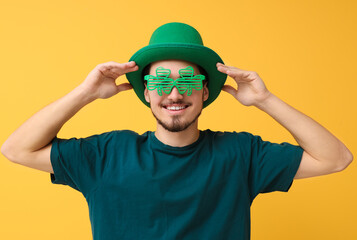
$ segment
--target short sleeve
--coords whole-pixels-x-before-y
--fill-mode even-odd
[[[304,150],[300,146],[291,144],[286,142],[280,143],[272,143],[268,141],[263,141],[261,137],[244,132],[247,138],[248,136],[249,152],[246,154],[249,156],[248,163],[248,179],[250,195],[252,200],[260,193],[264,193],[278,191],[286,192],[290,189],[297,171],[300,165],[302,156]]]
[[[85,195],[95,187],[100,179],[103,165],[105,160],[105,147],[110,139],[110,133],[105,133],[100,135],[95,135],[85,138],[79,138],[63,139],[55,137],[52,142],[51,155],[50,155],[52,167],[54,172],[50,174],[51,182],[55,184],[60,184],[67,185],[81,192]]]

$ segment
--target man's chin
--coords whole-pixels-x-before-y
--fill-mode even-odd
[[[185,130],[193,123],[183,123],[179,121],[181,120],[175,119],[169,124],[164,122],[163,122],[158,119],[157,120],[158,124],[159,124],[166,130],[170,132],[180,132]]]
[[[177,116],[173,116],[170,122],[170,123],[165,122],[160,120],[153,112],[153,114],[156,119],[158,124],[159,124],[166,130],[170,132],[180,132],[185,130],[190,127],[190,126],[196,122],[201,113],[200,111],[197,116],[190,122],[183,122],[179,119],[182,117]]]

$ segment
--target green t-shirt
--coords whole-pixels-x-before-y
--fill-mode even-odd
[[[109,132],[84,138],[54,139],[51,152],[51,161],[54,172],[51,176],[52,183],[68,185],[81,192],[87,201],[94,240],[143,239],[167,240],[180,239],[186,240],[211,239],[222,240],[229,239],[250,240],[250,207],[255,197],[260,193],[276,191],[288,191],[300,164],[303,151],[301,147],[284,142],[280,144],[264,141],[259,137],[246,132],[214,132],[210,130],[201,131],[198,141],[184,147],[174,147],[163,144],[155,137],[154,132],[147,132],[141,135],[129,130]]]

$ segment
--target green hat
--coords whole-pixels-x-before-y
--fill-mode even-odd
[[[161,60],[177,59],[192,62],[200,66],[207,72],[208,76],[206,76],[208,80],[209,98],[204,103],[202,108],[206,107],[216,99],[220,93],[222,87],[226,81],[227,75],[218,71],[216,65],[217,62],[224,63],[217,53],[211,49],[203,45],[202,39],[198,31],[191,26],[183,23],[176,22],[172,22],[163,25],[156,29],[152,35],[148,46],[143,47],[132,56],[129,61],[135,61],[139,68],[139,70],[132,72],[126,74],[126,77],[133,87],[134,91],[142,102],[150,108],[150,104],[145,100],[144,93],[144,77],[142,71],[149,64]]]

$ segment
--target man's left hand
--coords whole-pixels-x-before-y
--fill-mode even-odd
[[[226,74],[235,80],[237,84],[237,89],[229,85],[224,85],[221,90],[228,92],[242,104],[246,106],[250,106],[252,105],[257,106],[269,97],[270,93],[262,80],[256,72],[243,70],[235,67],[225,65],[221,63],[216,63],[217,70],[221,72]]]

